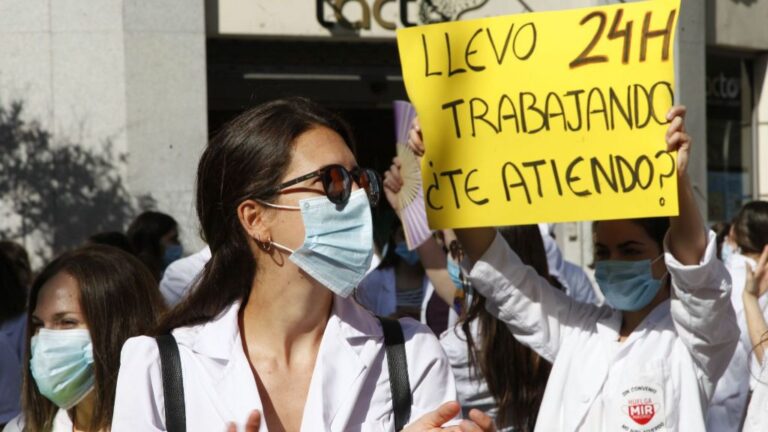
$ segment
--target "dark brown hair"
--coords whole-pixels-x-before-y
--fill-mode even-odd
[[[27,296],[27,287],[21,282],[18,269],[13,261],[0,249],[0,323],[19,316],[25,311]]]
[[[33,327],[32,316],[42,287],[57,274],[66,273],[77,281],[79,288],[79,302],[91,337],[93,350],[96,400],[89,430],[109,429],[111,424],[122,345],[128,338],[148,333],[153,327],[164,308],[161,296],[152,275],[138,259],[114,247],[99,245],[88,245],[61,255],[45,267],[33,283],[30,293],[30,305],[27,322],[26,352],[24,361],[23,412],[27,431],[50,431],[58,408],[38,391],[29,367],[31,338],[37,330]]]
[[[177,223],[174,218],[169,215],[160,212],[152,211],[145,211],[136,217],[131,223],[126,234],[133,252],[149,269],[159,283],[164,267],[163,255],[164,251],[161,243],[162,237],[178,227]]]
[[[228,124],[209,143],[200,159],[197,175],[197,210],[203,237],[210,247],[212,255],[190,295],[168,314],[159,327],[159,333],[167,332],[176,327],[193,325],[211,321],[235,301],[247,299],[256,270],[256,262],[249,245],[248,238],[238,219],[237,208],[243,201],[256,198],[268,202],[276,197],[265,193],[277,187],[291,161],[295,140],[304,133],[315,127],[325,127],[337,132],[352,149],[352,138],[347,126],[342,120],[313,102],[303,98],[291,98],[265,103],[240,115]]]
[[[742,251],[747,253],[758,254],[762,253],[763,249],[768,242],[768,202],[764,201],[753,201],[744,205],[740,210],[735,219],[734,224],[735,242]]]
[[[537,416],[552,365],[539,356],[531,349],[517,341],[504,323],[492,316],[485,308],[485,298],[476,293],[466,313],[458,322],[466,336],[471,369],[479,370],[496,402],[498,409],[496,424],[500,429],[512,425],[516,431],[533,431]],[[509,245],[517,254],[523,263],[531,267],[542,277],[548,280],[553,286],[560,287],[549,275],[545,247],[537,225],[504,227],[498,230]],[[470,322],[478,320],[478,343],[474,342],[470,329]]]
[[[0,253],[4,253],[11,261],[15,267],[19,281],[27,290],[32,280],[32,271],[27,250],[21,245],[12,241],[0,241]]]

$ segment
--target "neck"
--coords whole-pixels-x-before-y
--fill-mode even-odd
[[[295,267],[292,263],[287,262],[278,269],[270,267],[258,270],[245,307],[241,310],[244,339],[249,348],[257,345],[259,352],[278,361],[290,364],[292,354],[301,355],[317,350],[330,315],[333,302],[333,295],[330,290],[320,285]]]
[[[74,420],[74,429],[76,432],[85,431],[90,431],[91,422],[93,417],[93,412],[95,404],[95,399],[96,391],[93,390],[81,401],[72,409],[70,413]]]
[[[670,290],[669,283],[665,283],[651,302],[640,310],[636,311],[622,311],[622,323],[620,331],[620,341],[626,340],[630,335],[639,325],[658,305],[662,303],[670,297]]]

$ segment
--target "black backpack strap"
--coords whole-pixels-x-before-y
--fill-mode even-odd
[[[165,410],[166,428],[167,432],[186,432],[185,406],[183,384],[182,370],[180,356],[178,346],[174,337],[170,334],[163,334],[155,337],[159,349],[161,364]]]
[[[396,431],[402,430],[408,422],[411,414],[412,398],[407,366],[404,335],[399,321],[394,319],[378,317],[382,325],[392,398]]]

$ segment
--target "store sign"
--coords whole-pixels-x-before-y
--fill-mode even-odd
[[[741,115],[741,72],[743,60],[738,57],[708,55],[707,59],[706,94],[708,108],[714,111],[710,112],[721,118],[729,118],[738,119]]]
[[[520,2],[504,0],[292,0],[266,1],[242,0],[209,0],[208,26],[210,35],[232,36],[237,35],[329,37],[340,38],[348,37],[361,38],[394,38],[396,29],[426,24],[507,14],[525,11]]]
[[[674,102],[674,40],[680,1],[656,0],[582,9],[512,15],[415,27],[398,30],[398,46],[406,89],[420,119],[426,147],[422,165],[424,199],[431,229],[526,224],[542,222],[615,219],[677,215],[676,156],[665,151],[666,113]]]
[[[324,27],[331,29],[339,27],[355,30],[372,30],[372,21],[382,28],[388,30],[394,30],[399,27],[408,27],[428,23],[452,21],[459,19],[467,13],[485,6],[489,0],[466,0],[460,1],[438,0],[316,0],[317,21]],[[382,12],[385,6],[390,4],[397,6],[399,22],[391,21],[386,18]],[[344,12],[352,8],[350,4],[355,5],[359,8],[355,13],[355,18],[349,18]],[[332,10],[334,15],[334,20],[327,20],[326,8]],[[418,10],[411,9],[409,4],[417,4]]]

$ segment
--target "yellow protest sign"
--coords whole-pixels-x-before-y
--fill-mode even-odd
[[[666,113],[674,101],[674,43],[680,0],[656,0],[574,10],[532,13],[414,27],[397,31],[397,39],[407,92],[418,113],[427,150],[422,162],[424,196],[429,222],[432,229],[583,220],[593,220],[677,215],[676,155],[665,152]]]

